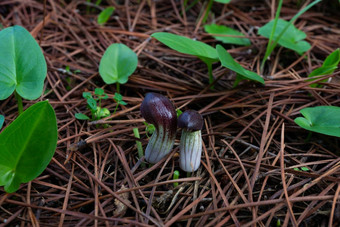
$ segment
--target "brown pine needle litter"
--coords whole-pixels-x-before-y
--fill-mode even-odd
[[[214,89],[209,88],[207,68],[198,58],[174,51],[149,36],[155,32],[165,31],[202,41],[214,47],[219,43],[203,30],[204,23],[214,23],[231,27],[243,32],[251,41],[251,46],[224,45],[234,59],[247,69],[260,74],[260,66],[267,44],[267,39],[257,35],[257,29],[273,19],[278,1],[233,1],[229,4],[213,3],[207,21],[203,20],[208,1],[199,1],[187,10],[184,5],[185,1],[144,0],[102,1],[99,6],[86,0],[74,1],[21,1],[7,0],[0,2],[0,25],[4,28],[15,25],[22,25],[35,37],[43,50],[48,66],[48,73],[44,88],[44,93],[37,101],[48,99],[57,113],[58,125],[58,145],[54,156],[47,168],[38,178],[21,186],[17,192],[8,194],[0,186],[0,226],[225,226],[340,226],[340,220],[340,145],[339,138],[309,132],[296,125],[294,121],[302,108],[323,105],[340,106],[340,71],[336,70],[333,74],[319,79],[330,78],[321,88],[311,88],[306,76],[314,69],[321,66],[324,59],[340,45],[340,29],[339,4],[336,0],[321,3],[305,13],[295,22],[295,26],[305,32],[312,48],[301,56],[290,50],[278,46],[267,61],[265,69],[261,75],[265,80],[264,86],[251,82],[244,82],[232,89],[236,74],[217,63],[213,64]],[[159,163],[142,168],[143,159],[139,159],[133,129],[138,128],[142,145],[145,150],[148,140],[139,108],[146,92],[157,92],[167,96],[178,110],[195,109],[204,116],[201,168],[189,176],[181,171],[179,179],[173,180],[173,171],[179,170],[178,151],[180,134],[178,130],[174,148],[171,153]],[[102,106],[113,112],[116,106],[114,101],[115,85],[106,85],[98,74],[99,62],[106,48],[113,43],[124,43],[138,54],[138,67],[127,83],[120,88],[123,99],[129,105],[118,107],[115,114],[95,122],[80,121],[75,118],[76,113],[89,113],[82,92],[103,88],[110,98],[102,101]],[[17,117],[17,105],[13,95],[8,99],[0,102],[0,114],[6,115],[5,128]],[[300,1],[284,1],[280,17],[288,21],[301,9]],[[115,6],[115,12],[104,26],[97,25],[97,15],[107,6]],[[24,100],[24,110],[36,102]],[[180,185],[174,188],[175,181]]]

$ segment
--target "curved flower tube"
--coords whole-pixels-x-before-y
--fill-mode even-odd
[[[177,124],[177,118],[175,109],[169,99],[162,95],[155,93],[147,93],[141,105],[141,113],[147,122],[152,124],[156,127],[154,133],[153,133],[145,151],[145,160],[153,164],[158,162],[170,152],[174,144],[176,134]]]
[[[183,128],[180,143],[180,168],[187,172],[194,172],[199,168],[200,164],[202,149],[202,142],[201,131],[203,124],[203,119],[201,115],[196,111],[192,110],[188,110],[181,114],[178,120],[178,127]]]

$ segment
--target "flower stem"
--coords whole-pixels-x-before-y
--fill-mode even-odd
[[[23,114],[23,105],[22,98],[16,91],[15,93],[15,97],[17,101],[18,107],[19,116],[22,112]]]

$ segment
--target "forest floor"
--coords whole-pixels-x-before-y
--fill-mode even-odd
[[[221,43],[204,31],[204,12],[207,7],[206,1],[199,1],[192,8],[185,10],[183,1],[171,0],[159,0],[103,1],[99,6],[83,1],[32,1],[5,0],[0,2],[0,23],[3,28],[15,25],[21,25],[31,32],[43,50],[47,62],[48,72],[43,94],[38,100],[30,101],[24,100],[24,109],[39,101],[48,99],[55,110],[58,121],[58,142],[55,154],[47,168],[38,178],[21,186],[19,190],[9,195],[0,187],[0,226],[116,226],[120,225],[145,226],[338,226],[340,222],[340,205],[338,201],[340,191],[339,138],[309,132],[294,123],[295,118],[301,116],[300,109],[307,107],[326,105],[340,106],[340,70],[322,78],[331,78],[320,87],[312,88],[306,77],[312,70],[321,66],[325,58],[340,46],[339,1],[325,1],[318,4],[305,13],[295,22],[295,26],[307,34],[306,40],[312,48],[302,55],[278,46],[267,61],[263,71],[259,68],[269,40],[257,34],[259,28],[274,18],[278,1],[232,1],[229,5],[214,2],[205,23],[214,23],[228,26],[243,32],[251,41],[251,46],[224,45],[233,58],[245,68],[261,75],[265,81],[265,86],[251,81],[242,82],[234,89],[233,84],[236,74],[217,63],[213,64],[214,88],[210,88],[206,65],[196,57],[176,52],[149,36],[155,32],[166,31],[198,40],[214,46]],[[178,130],[174,148],[170,154],[157,164],[143,168],[139,159],[133,129],[138,128],[141,136],[140,140],[144,149],[149,139],[145,131],[145,124],[140,112],[140,106],[146,92],[157,92],[169,97],[177,110],[195,109],[204,116],[204,125],[202,130],[203,146],[201,165],[197,172],[188,175],[179,169],[178,150],[180,134]],[[76,113],[91,114],[81,93],[93,92],[95,88],[103,88],[110,98],[102,101],[102,106],[113,112],[117,104],[113,98],[116,91],[116,85],[106,85],[98,73],[99,62],[106,48],[113,43],[122,43],[130,47],[138,56],[138,67],[126,83],[121,85],[120,92],[127,105],[118,105],[116,113],[98,122],[82,121],[75,118]],[[0,113],[6,116],[4,128],[18,116],[16,100],[12,97],[0,102]],[[288,21],[305,5],[305,1],[284,1],[280,17]],[[114,14],[103,26],[97,25],[97,17],[101,10],[108,6],[115,6]],[[174,188],[173,173],[180,170],[179,185]],[[86,141],[85,145],[78,146],[80,141]]]

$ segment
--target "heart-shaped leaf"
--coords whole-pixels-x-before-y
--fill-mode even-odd
[[[203,59],[209,59],[214,61],[218,61],[218,56],[215,49],[212,47],[202,42],[193,40],[189,38],[186,37],[173,34],[164,32],[158,32],[150,35],[167,46],[177,51],[182,53],[196,56],[200,58],[204,61]]]
[[[250,40],[246,38],[234,37],[228,37],[231,36],[244,36],[244,34],[238,31],[223,25],[211,24],[209,25],[205,25],[204,28],[206,32],[210,34],[217,40],[221,41],[221,42],[229,44],[246,45],[246,46],[251,44]],[[220,35],[222,36],[217,36]]]
[[[106,84],[111,84],[116,83],[123,84],[127,82],[130,75],[136,70],[138,62],[138,57],[130,48],[123,44],[113,44],[108,47],[100,61],[99,70],[100,75]]]
[[[281,37],[278,42],[280,45],[287,48],[297,52],[297,53],[301,54],[305,52],[311,48],[309,47],[311,47],[309,43],[303,40],[304,39],[306,38],[306,34],[302,31],[298,29],[292,24],[290,24],[288,28]],[[259,29],[258,33],[263,36],[269,39],[274,25],[274,20],[272,20],[265,25]],[[278,39],[278,38],[281,33],[289,23],[289,22],[286,21],[281,19],[278,19],[274,35],[274,40]]]
[[[0,31],[0,96],[0,100],[3,100],[7,98],[15,91],[22,97],[29,100],[34,100],[41,96],[47,71],[46,62],[42,52],[38,44],[26,29],[20,26],[12,26]]]
[[[19,188],[20,184],[28,182],[34,179],[42,173],[49,163],[53,156],[56,148],[57,140],[57,125],[55,113],[51,105],[46,100],[35,104],[27,109],[0,134],[0,186],[4,186],[6,192],[10,193],[15,191]]]
[[[320,106],[316,107],[303,108],[300,112],[305,117],[299,117],[294,120],[296,124],[305,129],[311,131],[327,135],[340,137],[340,107],[332,106]]]
[[[236,79],[237,84],[241,79],[247,79],[259,82],[263,84],[264,84],[264,82],[263,78],[254,72],[244,69],[240,64],[235,61],[232,57],[221,45],[217,45],[216,49],[220,59],[222,66],[223,66],[235,72],[242,76],[238,76],[237,81]]]

